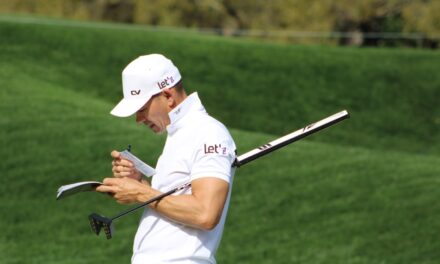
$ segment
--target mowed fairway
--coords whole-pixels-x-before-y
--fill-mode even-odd
[[[128,207],[116,204],[105,195],[86,193],[60,201],[55,200],[56,190],[61,185],[82,180],[99,180],[111,174],[109,152],[114,149],[124,149],[130,143],[135,153],[153,166],[160,153],[166,136],[155,136],[146,127],[137,125],[132,118],[120,119],[109,116],[109,112],[121,96],[121,71],[128,62],[140,54],[156,52],[170,56],[180,68],[189,91],[197,90],[210,113],[230,128],[241,153],[345,108],[351,112],[352,118],[237,170],[227,223],[217,258],[220,263],[440,263],[440,141],[440,74],[440,53],[432,51],[289,46],[220,38],[192,33],[155,30],[143,27],[0,16],[0,134],[1,144],[0,231],[0,263],[128,263],[140,212],[117,220],[113,240],[95,236],[90,230],[87,217],[92,212],[111,216]]]

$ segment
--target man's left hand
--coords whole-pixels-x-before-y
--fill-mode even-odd
[[[136,180],[126,177],[121,178],[105,178],[102,185],[96,188],[96,191],[101,192],[105,192],[110,193],[117,202],[121,204],[125,204],[136,203],[140,202],[142,197],[149,193],[152,189],[146,181],[142,183]]]

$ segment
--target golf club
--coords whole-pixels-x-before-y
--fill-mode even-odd
[[[343,120],[349,118],[349,113],[345,110],[342,111],[300,129],[277,139],[252,150],[237,157],[232,166],[239,167],[280,148],[319,131]],[[89,215],[89,219],[92,230],[98,236],[102,228],[104,229],[107,239],[111,239],[113,228],[112,222],[117,219],[151,203],[159,200],[180,190],[191,187],[191,183],[186,183],[169,191],[159,195],[139,205],[121,213],[111,218],[109,218],[93,213]]]

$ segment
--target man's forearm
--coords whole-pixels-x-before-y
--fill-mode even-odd
[[[209,208],[204,208],[193,195],[179,195],[175,196],[168,196],[154,203],[150,204],[149,207],[170,219],[176,222],[199,229],[208,230],[214,228],[218,221],[215,217],[210,216]]]
[[[224,204],[226,200],[229,188],[228,183],[218,179],[211,178],[199,181],[192,184],[192,194],[184,195],[171,195],[149,205],[151,209],[155,210],[168,218],[179,223],[200,229],[209,230],[214,228],[220,219]],[[140,202],[144,202],[162,193],[148,186],[145,192],[139,195],[138,200]]]

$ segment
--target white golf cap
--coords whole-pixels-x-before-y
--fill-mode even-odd
[[[181,79],[180,73],[176,66],[168,59],[164,56],[159,54],[152,54],[139,57],[126,66],[122,73],[123,93],[124,98],[115,106],[111,112],[112,115],[120,117],[127,117],[135,113],[155,95],[159,93],[164,89],[170,88],[176,85]]]

